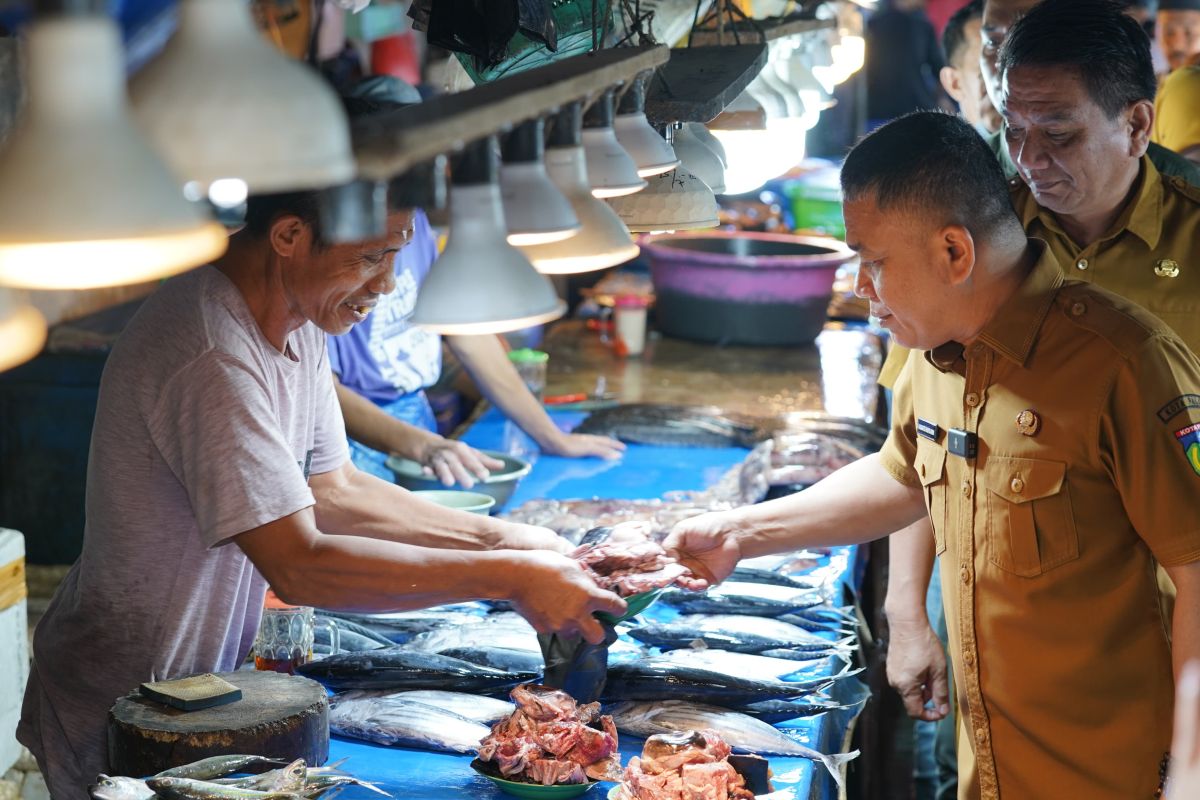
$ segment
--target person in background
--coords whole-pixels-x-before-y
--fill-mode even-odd
[[[372,314],[347,333],[328,337],[329,358],[354,463],[359,469],[389,482],[394,478],[385,461],[393,454],[415,461],[446,485],[458,483],[468,489],[502,464],[461,442],[437,435],[434,414],[423,389],[436,383],[442,368],[442,337],[410,323],[419,289],[438,256],[436,237],[423,210],[413,210],[411,238],[394,257],[396,290],[380,299]],[[625,445],[608,437],[567,433],[558,428],[518,375],[499,337],[492,335],[443,337],[445,341],[486,397],[532,438],[544,452],[559,456],[619,458]],[[390,76],[376,76],[360,84],[345,103],[352,116],[358,117],[421,101],[417,90]]]
[[[942,33],[942,46],[947,64],[940,70],[939,77],[943,89],[958,105],[959,113],[983,135],[989,135],[999,130],[1001,123],[1000,116],[992,105],[983,83],[979,60],[981,46],[980,33],[983,5],[983,0],[971,0],[950,18]]]
[[[218,261],[166,281],[142,306],[116,342],[103,370],[89,457],[83,554],[63,580],[34,634],[32,664],[17,736],[35,754],[54,800],[87,798],[87,788],[106,767],[106,715],[114,700],[145,682],[236,670],[243,664],[255,638],[268,584],[285,603],[358,611],[397,611],[473,599],[508,598],[536,629],[601,640],[604,634],[593,611],[622,612],[625,602],[598,587],[566,553],[572,548],[550,530],[442,508],[356,469],[350,459],[326,355],[326,335],[346,333],[394,288],[393,256],[410,236],[411,214],[391,213],[385,238],[354,244],[329,244],[319,236],[315,193],[251,196],[244,228],[230,238],[229,249]]]
[[[1155,101],[1155,114],[1153,139],[1157,144],[1174,151],[1200,166],[1200,54],[1166,76],[1160,85]]]
[[[1151,41],[1151,52],[1156,74],[1164,74],[1168,69],[1167,61],[1156,38],[1155,29],[1157,6],[1157,0],[1126,0],[1125,12],[1135,19],[1147,34]]]
[[[982,47],[980,56],[981,68],[988,93],[994,107],[1000,110],[1002,102],[1001,74],[998,60],[1001,46],[1008,31],[1017,19],[1037,6],[1039,0],[985,0],[981,29]],[[1151,141],[1146,153],[1157,170],[1164,175],[1181,177],[1194,186],[1200,186],[1200,168],[1178,154]],[[991,137],[985,137],[996,154],[1007,177],[1011,179],[1018,177],[1019,172],[1006,144],[1002,126],[1001,130]],[[1125,53],[1125,58],[1133,58],[1134,52]],[[1153,103],[1153,93],[1147,98]],[[1073,32],[1072,37],[1079,35]]]
[[[862,258],[855,289],[899,343],[925,352],[909,361],[884,449],[842,469],[801,493],[751,506],[704,514],[678,523],[663,544],[698,575],[722,580],[741,559],[812,546],[862,543],[931,517],[945,595],[960,706],[959,797],[1033,800],[1149,798],[1160,786],[1174,686],[1172,668],[1200,655],[1200,528],[1191,522],[1200,514],[1200,407],[1187,399],[1200,393],[1200,360],[1171,329],[1136,304],[1086,282],[1066,280],[1051,248],[1025,234],[996,161],[979,135],[962,119],[935,111],[911,114],[870,133],[848,154],[841,172],[847,242]],[[1154,560],[1166,565],[1180,590],[1170,639],[1157,604]]]
[[[1187,65],[1192,58],[1200,55],[1200,0],[1159,0],[1155,31],[1157,40],[1165,56],[1170,71],[1175,71]]]
[[[922,0],[884,0],[877,11],[868,18],[865,37],[868,56],[866,61],[867,85],[868,129],[913,110],[936,108],[940,106],[938,75],[943,65],[942,56],[935,32],[924,12]]]

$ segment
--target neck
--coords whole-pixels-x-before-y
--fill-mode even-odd
[[[972,279],[973,287],[967,306],[970,312],[962,334],[954,339],[964,345],[969,345],[977,339],[999,310],[1014,294],[1033,268],[1040,254],[1039,249],[1017,228],[997,245],[981,249],[976,260],[976,272]]]
[[[1094,212],[1074,215],[1055,215],[1065,232],[1077,247],[1083,249],[1098,241],[1109,231],[1131,202],[1136,202],[1136,195],[1140,182],[1140,160],[1135,160],[1124,184],[1126,188],[1111,205]]]
[[[282,262],[272,250],[266,240],[245,239],[242,235],[235,235],[230,240],[229,250],[214,264],[238,289],[263,335],[271,345],[282,353],[286,353],[288,335],[303,324],[304,318],[295,312],[288,301],[282,278]]]

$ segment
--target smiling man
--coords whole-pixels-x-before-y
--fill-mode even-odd
[[[255,637],[268,583],[285,602],[358,611],[402,610],[476,598],[508,599],[538,630],[603,639],[592,611],[622,612],[624,601],[598,588],[563,551],[569,548],[552,531],[441,508],[353,468],[326,355],[326,334],[343,333],[363,320],[394,285],[392,260],[410,228],[409,214],[392,214],[386,239],[358,244],[328,244],[319,238],[313,194],[252,197],[246,223],[219,261],[168,281],[145,302],[114,346],[103,373],[89,461],[83,550],[35,631],[33,663],[17,737],[35,753],[54,800],[87,797],[86,787],[106,768],[106,714],[117,698],[144,682],[239,668]]]
[[[944,114],[922,112],[899,119],[863,139],[849,154],[841,172],[848,243],[863,256],[856,290],[901,344],[924,351],[909,359],[889,437],[881,452],[850,465],[802,493],[761,504],[698,516],[676,525],[665,544],[694,569],[723,579],[740,559],[809,546],[862,542],[888,534],[926,516],[933,520],[960,703],[959,798],[1127,800],[1154,796],[1170,737],[1173,653],[1178,667],[1200,652],[1200,473],[1188,460],[1200,412],[1200,361],[1165,324],[1127,300],[1088,283],[1066,280],[1049,247],[1026,236],[1008,201],[1007,184],[984,142],[966,122]],[[1154,559],[1166,566],[1180,589],[1172,649],[1157,603]]]

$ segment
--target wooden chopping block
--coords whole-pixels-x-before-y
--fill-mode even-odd
[[[136,690],[117,701],[108,714],[108,757],[110,774],[140,777],[215,755],[248,754],[277,758],[287,761],[303,758],[310,767],[324,764],[329,754],[328,702],[324,687],[306,678],[273,672],[244,670],[219,675],[242,690],[242,699],[229,704],[190,712],[181,711],[142,697]]]

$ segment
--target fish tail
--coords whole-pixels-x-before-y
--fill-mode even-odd
[[[820,758],[822,763],[826,768],[837,785],[840,789],[844,788],[843,765],[858,757],[860,751],[856,750],[849,753],[839,754],[822,754]]]

